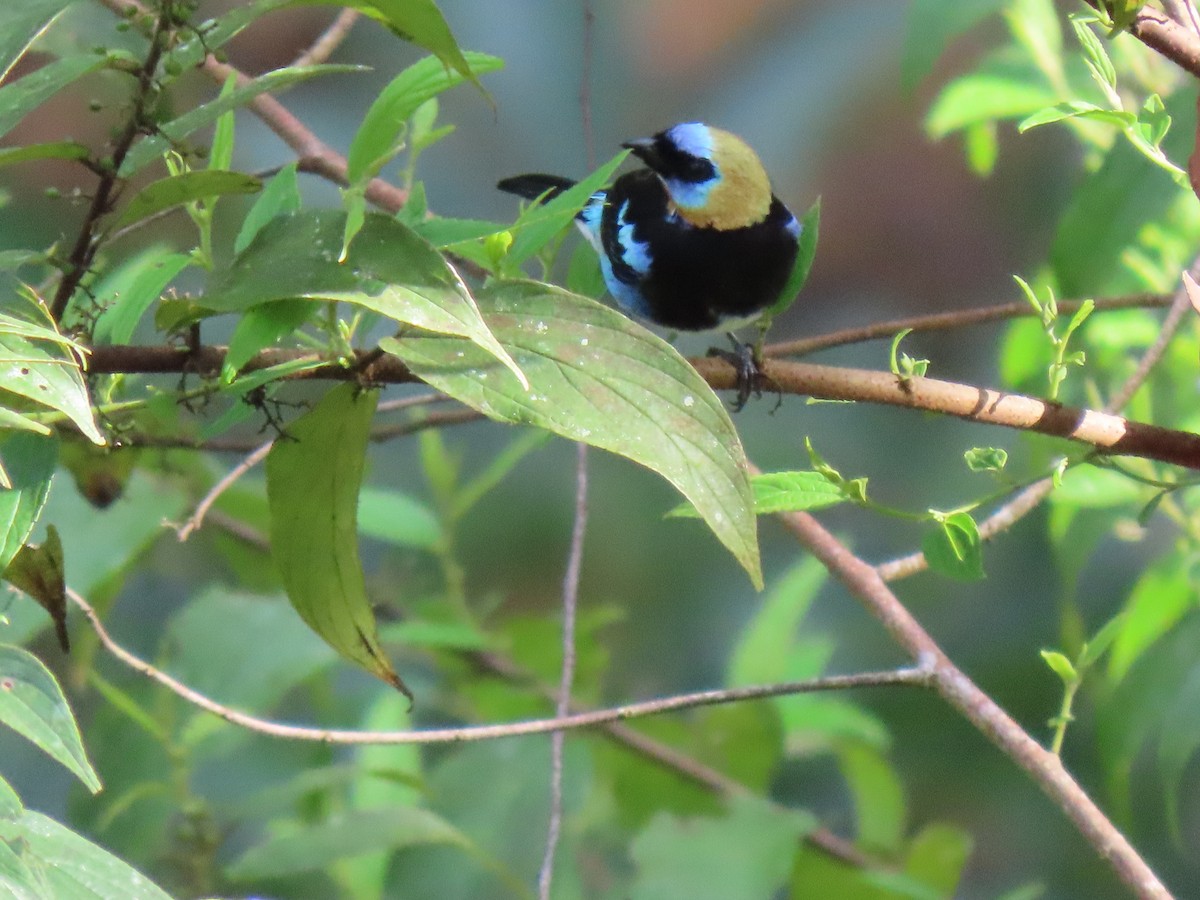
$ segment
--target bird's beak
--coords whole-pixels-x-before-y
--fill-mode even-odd
[[[655,148],[655,138],[641,138],[624,142],[621,146],[632,151],[634,155],[641,159],[653,169],[662,160]]]

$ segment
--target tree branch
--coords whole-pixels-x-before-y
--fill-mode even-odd
[[[765,373],[781,392],[823,399],[868,402],[947,414],[973,421],[1056,436],[1091,445],[1104,453],[1142,457],[1200,470],[1200,435],[1127,420],[1112,414],[1064,406],[1026,396],[923,377],[905,378],[886,372],[773,360],[765,362]],[[87,363],[89,374],[194,372],[205,376],[218,373],[226,348],[208,346],[191,350],[167,346],[149,347],[119,345],[93,348]],[[330,363],[289,377],[295,379],[363,380],[369,383],[400,383],[420,381],[398,358],[359,351],[359,361],[371,361],[365,370]],[[715,390],[732,390],[737,376],[731,364],[716,358],[691,359],[696,369]],[[261,351],[242,368],[247,372],[301,359],[320,359],[319,355],[309,351],[275,348]]]
[[[784,357],[801,356],[834,347],[880,339],[890,339],[902,331],[922,332],[946,330],[1037,315],[1028,301],[1016,301],[972,309],[950,311],[885,321],[790,341],[768,344],[762,349],[765,357]],[[1148,308],[1171,305],[1173,295],[1147,293],[1099,299],[1094,300],[1096,312],[1133,308]],[[1084,300],[1059,300],[1057,304],[1060,314],[1070,314],[1077,310]]]
[[[1033,778],[1042,790],[1063,810],[1089,842],[1139,898],[1163,900],[1172,896],[1128,841],[1078,785],[1057,756],[1041,746],[963,673],[957,668],[897,598],[872,566],[855,556],[811,516],[804,513],[785,513],[780,516],[786,527],[809,549],[843,585],[877,617],[896,641],[917,663],[917,670],[931,672],[933,686],[944,699]]]
[[[930,673],[920,667],[825,677],[785,683],[693,692],[599,710],[503,724],[395,731],[371,731],[306,727],[274,722],[243,713],[216,701],[191,688],[127,650],[111,637],[93,608],[79,593],[67,587],[67,596],[86,618],[107,651],[125,665],[166,688],[189,703],[231,723],[261,734],[279,738],[344,745],[415,744],[423,745],[467,742],[550,733],[555,731],[597,727],[616,722],[699,707],[798,694],[866,687],[928,686]]]
[[[147,111],[154,95],[155,76],[167,43],[173,12],[173,0],[162,0],[149,40],[150,44],[145,59],[136,74],[137,85],[133,95],[127,121],[113,144],[110,155],[99,168],[101,174],[90,205],[70,253],[61,279],[48,307],[51,317],[60,322],[73,295],[88,271],[95,256],[100,220],[111,210],[120,182],[118,172],[134,142],[145,126]]]

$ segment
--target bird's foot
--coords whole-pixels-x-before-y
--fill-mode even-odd
[[[776,384],[764,371],[758,345],[738,341],[733,334],[728,334],[733,350],[726,350],[715,347],[710,348],[707,355],[722,359],[734,367],[736,374],[736,397],[730,408],[735,412],[740,412],[748,401],[752,393],[757,397],[761,397],[764,388],[776,390],[778,398],[776,405],[772,410],[778,409],[782,402],[782,393]]]

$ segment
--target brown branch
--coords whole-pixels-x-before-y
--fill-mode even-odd
[[[359,12],[352,8],[344,8],[312,45],[303,52],[291,63],[291,67],[297,68],[324,63],[345,39],[359,16]]]
[[[972,309],[950,311],[891,320],[794,340],[766,345],[763,349],[764,356],[771,357],[801,356],[829,348],[873,340],[890,339],[902,331],[922,332],[947,330],[1037,315],[1028,301],[1016,301]],[[1135,294],[1126,296],[1095,299],[1095,312],[1133,308],[1148,308],[1171,305],[1172,294]],[[1061,314],[1074,313],[1082,304],[1084,300],[1061,300],[1056,303]]]
[[[781,392],[807,395],[818,399],[863,401],[948,414],[972,421],[1037,432],[1089,444],[1106,453],[1144,457],[1200,470],[1200,435],[1134,422],[1112,414],[1068,407],[1016,394],[921,377],[903,378],[888,372],[775,361],[766,362],[764,372]],[[734,389],[737,376],[732,366],[719,358],[692,359],[692,363],[714,389]]]
[[[782,392],[823,399],[868,402],[942,413],[977,422],[1036,432],[1089,444],[1108,454],[1138,456],[1200,470],[1200,435],[1127,420],[1117,415],[1064,406],[1026,396],[922,377],[905,378],[886,372],[773,360],[766,363],[765,373]],[[147,347],[119,345],[93,348],[87,364],[91,374],[197,372],[204,375],[218,372],[226,350],[210,346],[189,350],[167,346]],[[365,378],[372,383],[402,383],[420,380],[400,360],[387,354],[381,357],[359,350],[359,359],[374,359]],[[713,389],[728,390],[735,388],[736,375],[731,364],[713,357],[690,360]],[[319,355],[306,351],[277,348],[261,351],[244,366],[242,371],[253,371],[300,359],[319,360]],[[355,366],[345,367],[329,363],[288,378],[352,380],[365,376]]]
[[[1200,36],[1195,31],[1176,22],[1163,12],[1146,4],[1138,13],[1129,29],[1130,33],[1148,46],[1196,77],[1200,78]],[[1097,5],[1093,0],[1087,0],[1093,6]]]
[[[933,688],[986,737],[1029,774],[1042,790],[1062,809],[1089,842],[1139,898],[1169,899],[1169,892],[1120,831],[1106,817],[1063,766],[1059,757],[1040,745],[964,674],[957,668],[897,598],[872,566],[855,556],[811,516],[804,513],[785,513],[780,516],[786,527],[812,552],[839,581],[877,617],[900,646],[916,661],[919,671],[931,671]]]

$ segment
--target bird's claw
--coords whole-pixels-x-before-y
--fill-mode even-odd
[[[739,412],[744,408],[752,393],[760,399],[764,388],[776,390],[778,396],[778,400],[772,412],[782,404],[782,394],[775,383],[765,372],[755,344],[739,342],[733,335],[729,335],[733,350],[726,350],[716,347],[709,348],[707,356],[719,358],[729,363],[736,370],[736,397],[731,406],[733,412]]]

